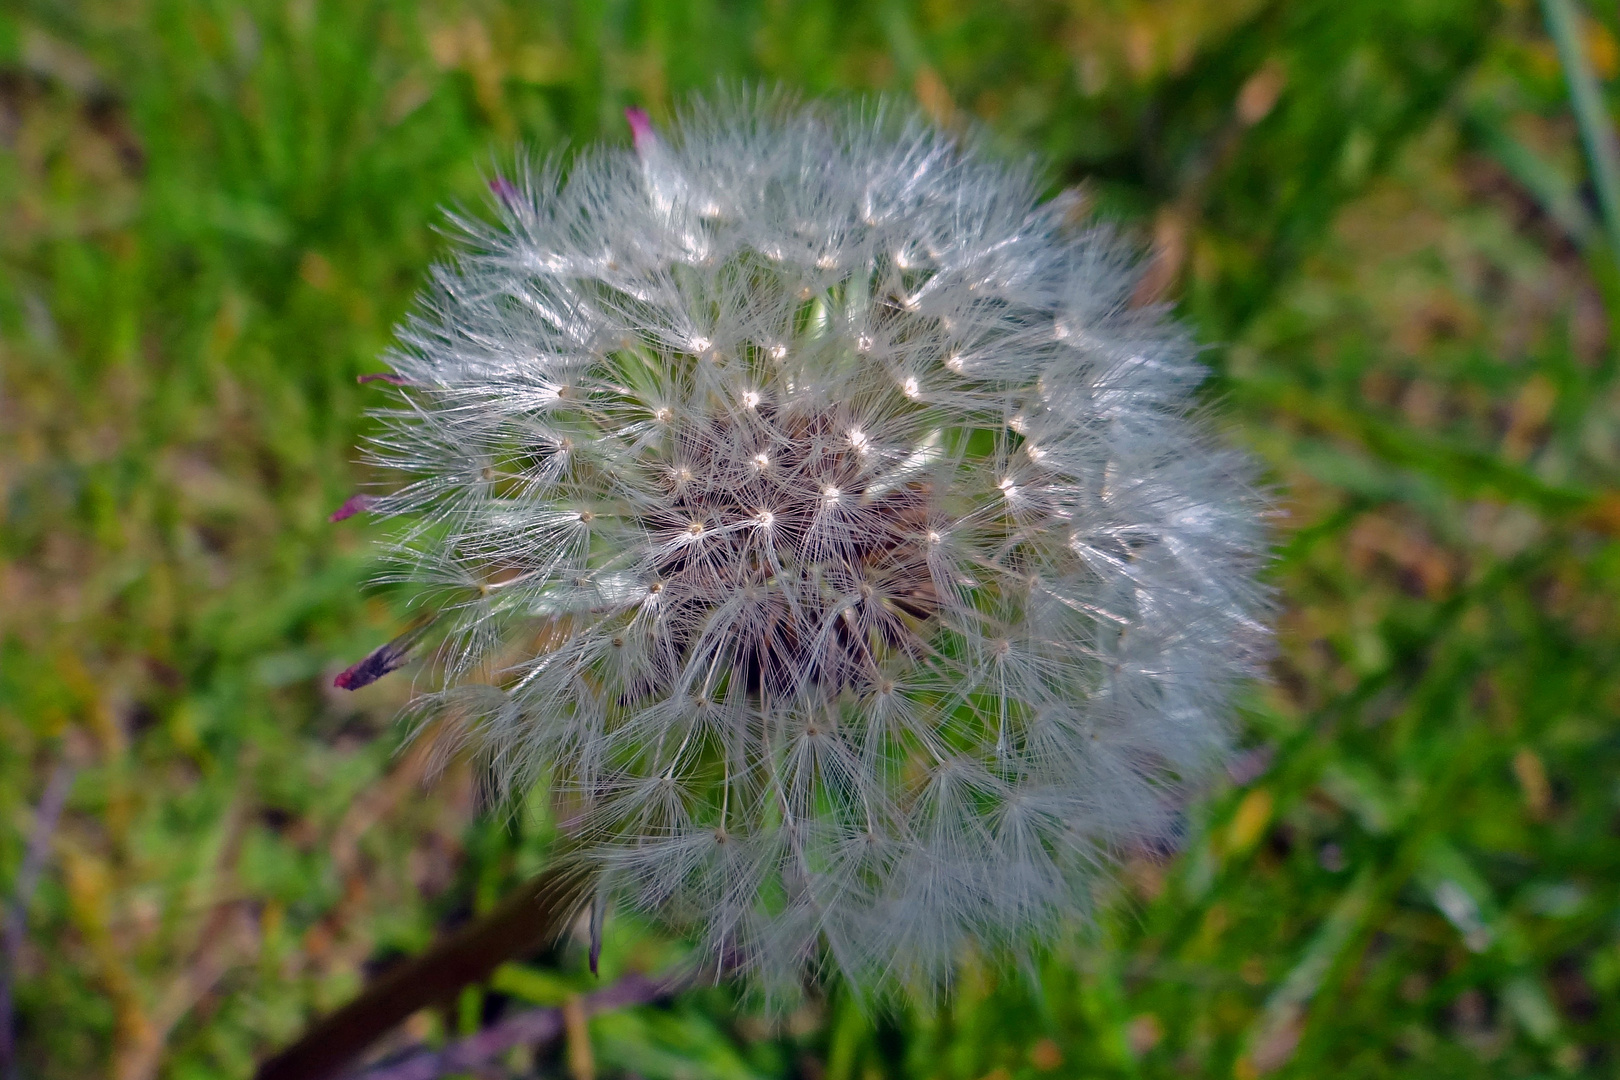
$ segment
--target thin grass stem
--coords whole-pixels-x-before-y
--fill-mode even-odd
[[[1542,0],[1542,6],[1549,33],[1555,44],[1570,92],[1571,103],[1588,157],[1612,256],[1620,267],[1620,144],[1604,104],[1600,87],[1582,44],[1579,31],[1579,13],[1574,0]]]

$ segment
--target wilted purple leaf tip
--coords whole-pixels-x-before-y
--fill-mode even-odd
[[[329,521],[333,523],[340,522],[356,515],[370,510],[376,502],[376,497],[364,494],[355,494],[346,499],[340,507],[329,515]]]
[[[625,108],[625,117],[631,129],[634,145],[637,151],[645,151],[649,140],[655,137],[650,117],[644,110],[633,107]]]
[[[360,661],[341,672],[334,678],[333,685],[339,688],[354,691],[371,684],[405,664],[410,647],[397,639],[377,648]]]
[[[513,183],[505,178],[497,176],[488,182],[491,192],[505,203],[510,204],[516,202],[519,197],[519,191]]]

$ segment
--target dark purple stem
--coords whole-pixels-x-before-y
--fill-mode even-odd
[[[379,1066],[354,1075],[352,1080],[434,1080],[447,1074],[470,1072],[517,1046],[548,1041],[561,1034],[565,1025],[563,1010],[559,1008],[537,1008],[518,1013],[439,1051],[416,1054],[401,1061]],[[632,973],[608,987],[583,997],[580,1003],[586,1016],[616,1008],[653,1002],[675,993],[685,981],[679,978],[653,979]]]
[[[414,958],[404,961],[371,983],[351,1002],[317,1022],[294,1044],[260,1066],[255,1080],[328,1080],[339,1075],[374,1042],[419,1009],[453,998],[463,987],[485,980],[500,964],[558,936],[571,923],[592,884],[590,872],[581,865],[564,863],[548,868],[516,890],[494,910]]]
[[[5,916],[3,932],[4,958],[0,962],[0,1074],[7,1080],[15,1080],[18,1075],[12,997],[13,979],[27,932],[28,907],[49,853],[50,842],[71,787],[73,769],[67,762],[59,762],[51,774],[36,811],[33,828],[26,853],[15,882],[12,899]]]

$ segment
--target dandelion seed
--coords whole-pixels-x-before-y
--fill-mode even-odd
[[[807,973],[839,971],[862,991],[945,979],[966,947],[1024,958],[1080,913],[1111,853],[1131,842],[1165,843],[1180,803],[1221,758],[1233,691],[1265,654],[1265,596],[1254,580],[1266,545],[1248,459],[1216,443],[1197,412],[1195,346],[1129,300],[1137,283],[1107,230],[1077,230],[1061,205],[1039,203],[1033,177],[916,120],[881,109],[860,115],[763,99],[693,107],[667,134],[632,110],[633,150],[581,157],[566,180],[550,173],[494,200],[503,224],[479,231],[402,332],[389,379],[406,405],[386,413],[371,458],[414,479],[373,508],[400,521],[397,577],[423,586],[446,702],[464,716],[477,700],[476,743],[504,793],[543,787],[568,811],[569,835],[615,897],[667,919],[764,990],[789,992]],[[410,648],[391,643],[339,677],[356,686],[405,663]],[[937,360],[955,379],[925,397],[918,365]],[[508,661],[477,694],[465,684]],[[850,351],[835,328],[859,328]]]

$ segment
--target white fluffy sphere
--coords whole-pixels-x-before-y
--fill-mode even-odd
[[[710,954],[776,988],[830,965],[864,989],[943,974],[966,945],[1023,952],[1081,905],[1093,873],[1120,845],[1162,839],[1179,797],[1219,756],[1233,689],[1263,649],[1260,509],[1245,457],[1216,445],[1194,411],[1195,347],[1157,311],[1132,309],[1133,261],[1105,229],[1081,229],[1039,196],[1029,170],[1004,165],[913,118],[753,101],[693,108],[662,138],[635,113],[636,151],[593,150],[570,168],[497,184],[500,226],[478,227],[404,330],[392,362],[403,397],[374,453],[415,480],[375,505],[410,522],[396,551],[441,621],[448,701],[508,793],[546,781],[564,826],[618,894],[697,934]]]

